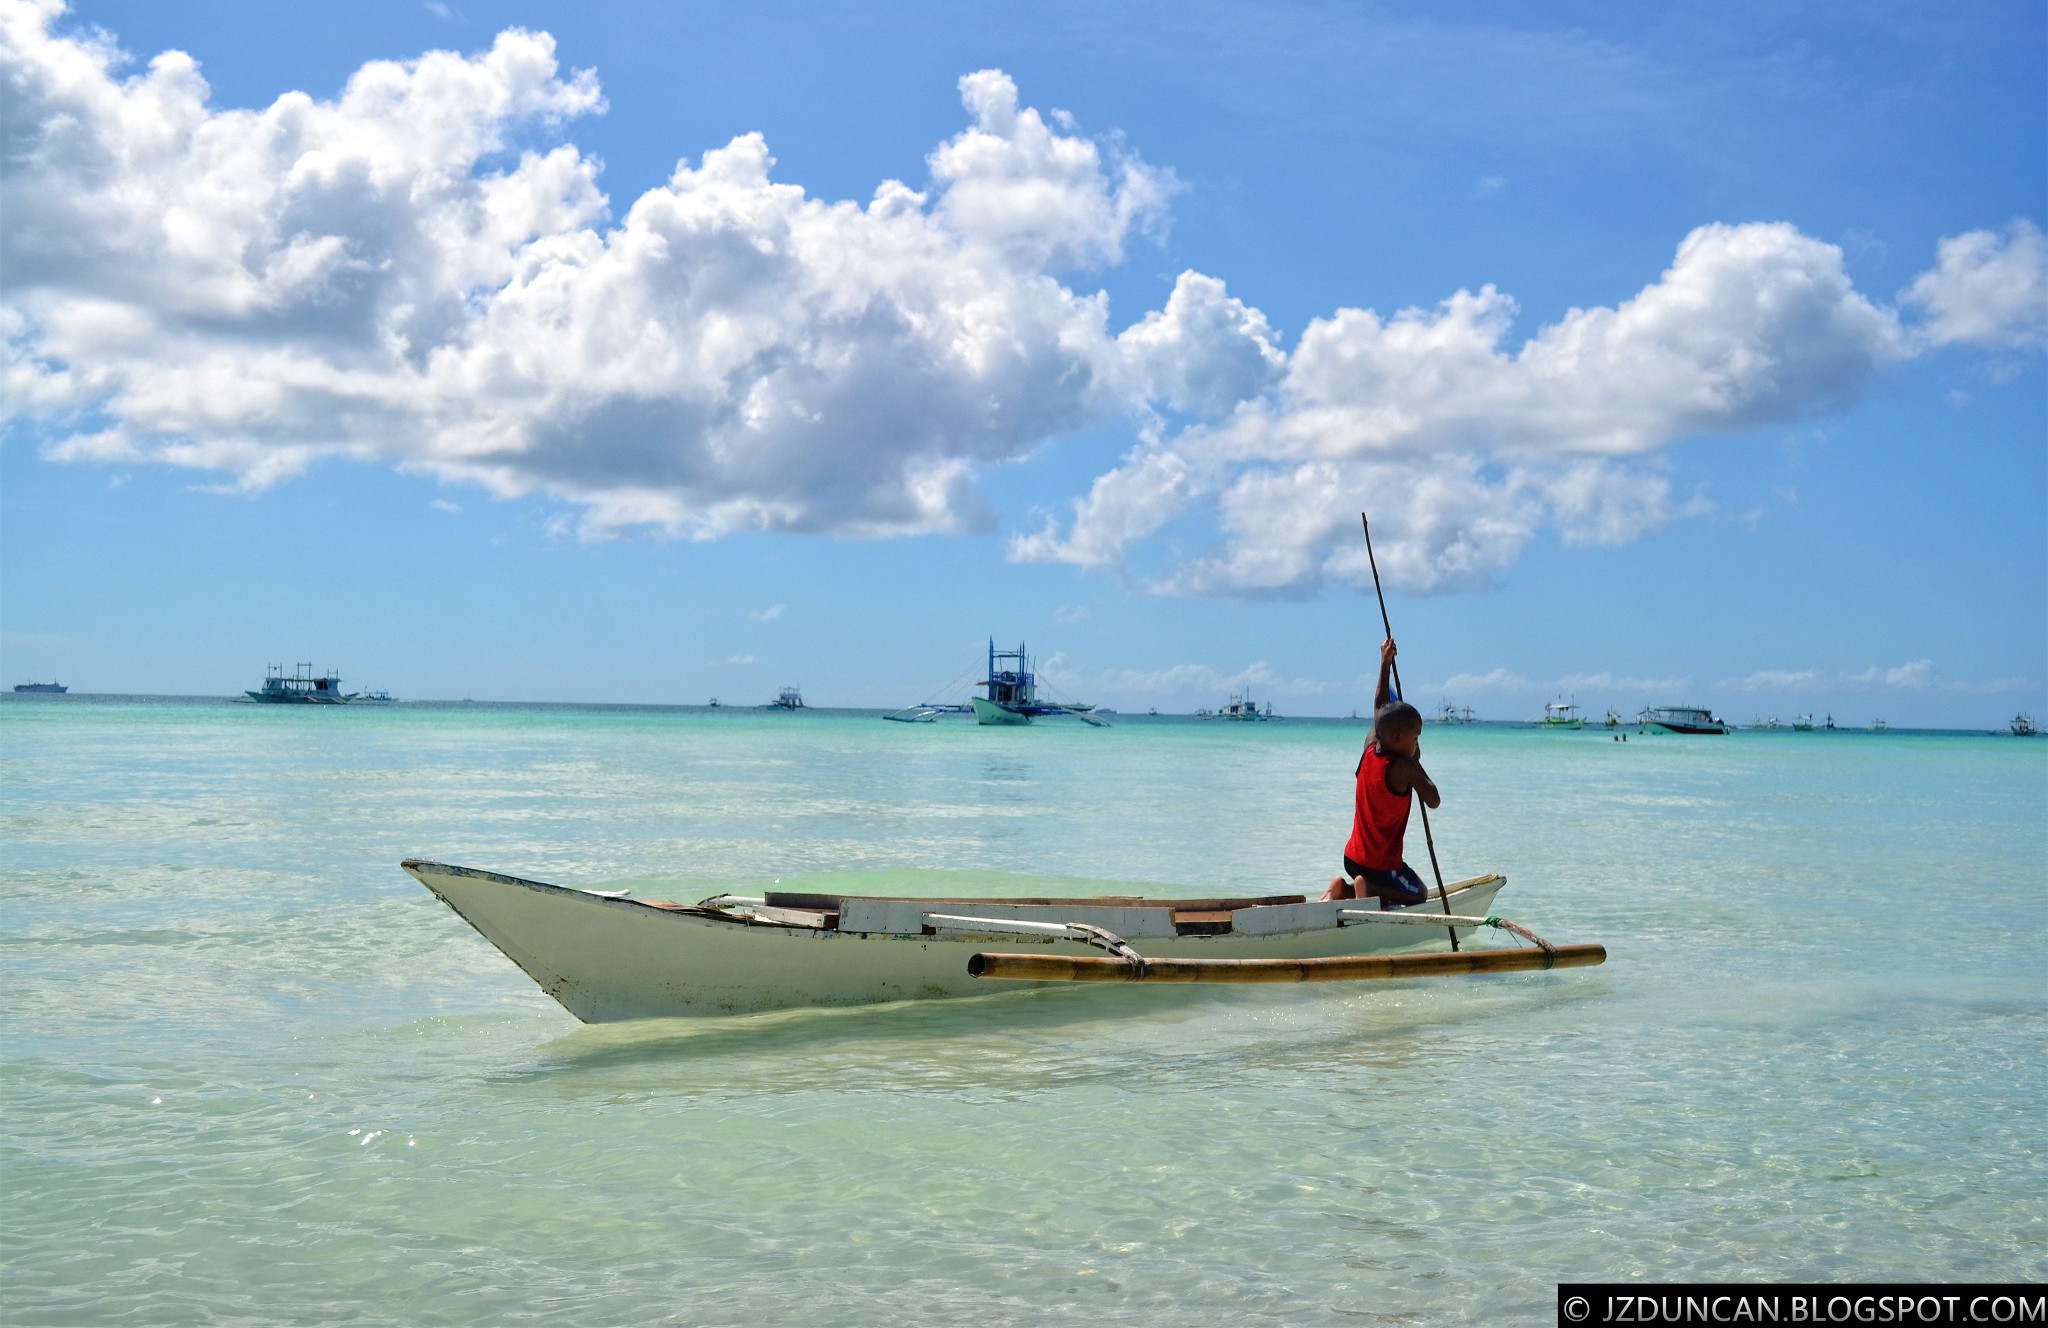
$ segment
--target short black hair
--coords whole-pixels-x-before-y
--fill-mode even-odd
[[[1375,735],[1412,729],[1419,730],[1424,726],[1423,715],[1412,705],[1398,699],[1390,702],[1375,713],[1374,730]]]

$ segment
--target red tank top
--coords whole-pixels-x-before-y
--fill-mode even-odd
[[[1354,827],[1343,854],[1362,867],[1389,872],[1402,865],[1405,830],[1410,815],[1411,797],[1390,792],[1385,779],[1390,760],[1380,753],[1376,743],[1368,743],[1358,768],[1355,801]]]

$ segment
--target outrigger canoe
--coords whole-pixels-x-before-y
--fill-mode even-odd
[[[1297,981],[1570,966],[1602,962],[1599,946],[1554,946],[1487,912],[1507,878],[1493,873],[1452,883],[1426,905],[1384,910],[1377,901],[1312,901],[1302,895],[1172,900],[1134,897],[973,899],[851,896],[769,891],[757,897],[717,895],[694,904],[632,897],[628,891],[586,891],[470,868],[410,858],[401,866],[585,1023],[669,1016],[727,1016],[794,1007],[824,1007],[985,994],[994,985],[1082,981]],[[1539,947],[1436,953],[1488,926],[1521,934]],[[989,953],[992,943],[1022,952]]]

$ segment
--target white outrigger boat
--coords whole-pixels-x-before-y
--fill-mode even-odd
[[[589,1023],[664,1016],[723,1016],[794,1007],[841,1006],[987,993],[994,978],[1024,981],[1283,982],[1434,975],[1598,964],[1606,957],[1598,945],[1555,946],[1488,912],[1507,878],[1493,873],[1453,883],[1428,904],[1384,910],[1378,900],[1314,901],[1302,895],[1171,900],[1130,897],[990,899],[882,897],[767,891],[757,898],[718,894],[693,905],[632,897],[629,891],[588,891],[412,858],[401,865],[577,1017]],[[1526,937],[1536,948],[1458,949],[1464,939],[1488,926]],[[1026,948],[1030,953],[988,953],[991,943]]]

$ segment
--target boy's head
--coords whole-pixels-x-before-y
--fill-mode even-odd
[[[1419,711],[1408,702],[1395,700],[1376,712],[1374,723],[1374,741],[1385,751],[1398,755],[1414,755],[1423,727],[1423,719]]]

